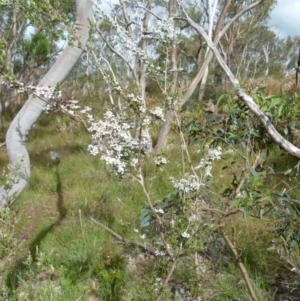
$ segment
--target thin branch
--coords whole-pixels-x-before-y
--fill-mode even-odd
[[[204,60],[202,64],[200,69],[187,90],[183,96],[182,105],[190,98],[202,77],[213,56],[213,51],[210,50]],[[222,37],[227,31],[232,24],[244,14],[248,11],[252,9],[256,6],[260,4],[264,0],[259,0],[261,1],[257,1],[246,7],[234,16],[224,27],[219,33],[217,32],[218,28],[215,28],[217,29],[215,33],[214,44],[215,46],[219,44],[219,42]],[[191,26],[198,30],[191,24],[190,20],[191,20],[187,14],[187,18],[178,17],[173,19],[180,20],[181,20],[189,22]],[[226,3],[224,9],[225,11],[226,5],[229,3]],[[219,19],[221,24],[221,19],[222,15]],[[193,22],[196,24],[200,27],[197,23]],[[217,24],[218,27],[221,25]]]
[[[153,246],[149,245],[142,244],[142,243],[127,239],[121,236],[117,233],[112,230],[100,222],[91,217],[90,216],[90,220],[94,223],[102,228],[106,231],[108,232],[114,237],[120,241],[127,245],[135,246],[141,249],[154,255],[155,255],[155,249]]]
[[[258,299],[255,292],[249,276],[247,271],[241,259],[240,255],[239,255],[235,246],[229,237],[226,233],[222,225],[220,228],[220,231],[222,235],[228,246],[232,252],[234,256],[234,258],[237,264],[240,269],[245,282],[249,292],[251,296],[252,301],[258,301]]]
[[[136,72],[135,72],[133,67],[127,59],[119,52],[112,46],[103,34],[101,30],[97,27],[99,26],[95,26],[96,30],[99,34],[105,43],[111,51],[115,54],[121,59],[122,59],[129,68],[133,76],[135,81],[138,82],[138,80]]]

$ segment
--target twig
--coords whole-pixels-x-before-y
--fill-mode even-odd
[[[92,217],[90,217],[90,220],[94,223],[102,228],[108,232],[117,239],[127,245],[132,245],[144,250],[145,251],[149,252],[151,254],[155,255],[155,249],[153,246],[149,245],[142,244],[142,243],[127,239],[121,236],[106,226],[100,222],[96,220]]]
[[[161,295],[162,291],[162,288],[166,287],[168,284],[176,268],[178,260],[178,257],[173,263],[164,282],[161,288],[160,293],[157,299],[157,301],[160,301],[161,299],[162,293]]]
[[[240,182],[235,191],[232,197],[230,199],[229,197],[225,208],[227,209],[231,201],[235,200],[243,187],[245,183],[246,179],[247,178],[243,178]],[[260,161],[260,152],[256,157],[254,162],[252,166],[253,169],[256,169]]]
[[[252,285],[247,271],[242,261],[240,256],[237,251],[236,248],[233,243],[229,237],[225,232],[223,226],[221,226],[220,229],[220,231],[222,235],[228,246],[232,252],[234,256],[234,258],[237,264],[241,271],[242,275],[244,279],[249,292],[251,296],[252,301],[258,301],[258,299]]]

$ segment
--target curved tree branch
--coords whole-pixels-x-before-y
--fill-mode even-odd
[[[7,207],[11,205],[27,186],[30,176],[30,161],[28,152],[26,146],[27,135],[33,125],[42,113],[48,102],[31,94],[22,108],[15,117],[8,130],[6,136],[7,151],[11,165],[17,174],[19,179],[8,191],[5,186],[0,188],[0,207]],[[45,76],[41,80],[37,87],[56,87],[56,85],[63,82],[69,74],[83,52],[82,48],[87,42],[89,34],[89,21],[92,17],[92,4],[91,0],[76,0],[77,16],[75,26],[75,34],[74,45],[66,47],[57,60]]]
[[[225,13],[228,9],[229,1],[226,2],[224,6],[221,14],[218,20],[214,35],[214,44],[217,45],[222,37],[227,31],[234,22],[247,12],[263,2],[263,0],[259,0],[259,1],[254,2],[249,5],[236,14],[223,28],[221,31],[221,25],[225,17]],[[211,51],[210,50],[204,60],[200,69],[192,81],[190,85],[183,96],[182,105],[186,103],[186,102],[191,96],[194,92],[196,88],[203,76],[205,71],[209,64],[213,56],[213,52]],[[187,19],[177,18],[180,19],[185,20]]]
[[[216,47],[206,33],[204,29],[187,16],[188,21],[192,27],[198,31],[202,36],[207,44],[214,54],[218,61],[220,65],[223,69],[233,85],[237,95],[259,119],[266,129],[268,133],[277,144],[290,154],[300,159],[300,149],[291,143],[282,136],[275,128],[270,120],[258,106],[250,95],[249,95],[241,88],[240,84],[233,74]]]
[[[216,27],[214,33],[214,42],[216,46],[222,37],[233,23],[237,20],[243,15],[247,12],[263,2],[265,0],[259,0],[252,3],[244,8],[239,12],[221,29],[223,21],[231,3],[231,0],[226,0],[220,15],[218,19]],[[209,50],[201,66],[201,67],[182,97],[181,106],[185,104],[194,92],[200,81],[203,77],[206,71],[213,56],[213,51]],[[155,148],[153,150],[154,155],[166,146],[167,140],[166,138],[170,130],[171,123],[175,117],[174,112],[169,110],[165,115],[165,121],[161,128]],[[183,20],[189,23],[189,19],[177,17],[173,20]]]

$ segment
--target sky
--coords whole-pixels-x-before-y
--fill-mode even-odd
[[[278,0],[278,4],[274,8],[271,14],[271,18],[268,23],[270,28],[275,32],[281,36],[279,37],[285,38],[290,35],[291,36],[300,36],[300,0]]]

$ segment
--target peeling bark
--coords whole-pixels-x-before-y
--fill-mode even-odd
[[[4,186],[0,188],[0,207],[6,207],[11,206],[16,199],[25,189],[28,183],[30,176],[30,160],[26,145],[27,136],[30,130],[42,113],[47,104],[46,101],[31,95],[13,120],[7,132],[6,137],[7,152],[9,157],[10,163],[16,171],[20,179],[17,183],[12,185],[11,189],[7,191]],[[65,80],[80,57],[83,51],[82,47],[87,43],[89,32],[89,21],[92,17],[92,4],[91,0],[76,0],[77,16],[75,26],[75,38],[73,46],[67,46],[51,68],[36,87],[54,87]]]

